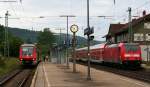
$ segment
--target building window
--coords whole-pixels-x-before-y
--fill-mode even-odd
[[[144,23],[144,29],[150,29],[150,22],[146,22],[148,23]]]
[[[135,33],[134,36],[134,41],[144,41],[144,35],[141,33]]]
[[[145,39],[146,41],[150,41],[150,33],[149,33],[145,35],[146,38]]]
[[[112,43],[115,43],[115,39],[116,38],[112,37]]]

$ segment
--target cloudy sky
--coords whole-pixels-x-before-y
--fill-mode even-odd
[[[7,3],[1,2],[2,1],[10,1],[8,0],[0,0],[0,11],[0,17],[4,17],[7,10],[8,10],[10,14],[9,18],[9,27],[15,27],[27,29],[41,30],[45,27],[48,27],[52,29],[50,30],[57,33],[60,32],[55,29],[58,28],[64,28],[65,30],[61,31],[66,34],[66,18],[59,17],[62,15],[74,15],[77,17],[73,18],[69,18],[69,27],[73,24],[77,24],[79,27],[79,31],[76,35],[84,36],[83,31],[86,27],[86,1],[88,0],[22,0],[22,4],[17,0],[15,0],[19,2],[13,3]],[[150,11],[150,0],[116,0],[116,2],[114,5],[114,0],[90,0],[90,26],[94,26],[95,30],[95,31],[94,35],[96,40],[103,40],[105,39],[100,38],[106,34],[107,34],[110,22],[111,23],[126,23],[128,20],[128,13],[127,11],[128,7],[132,7],[133,11],[132,10],[132,15],[137,16],[142,16],[142,10],[146,10],[148,14]],[[112,16],[111,18],[109,17],[103,18],[97,17],[99,16]],[[1,24],[4,24],[4,18],[1,18],[0,21]],[[40,16],[44,16],[46,18],[39,18]],[[17,18],[15,19],[10,19],[12,18]]]

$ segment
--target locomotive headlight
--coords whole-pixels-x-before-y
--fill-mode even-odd
[[[126,54],[123,56],[128,57],[140,57],[140,55],[138,54]]]
[[[131,55],[130,54],[126,54],[123,56],[127,57],[131,57]]]
[[[139,54],[135,54],[132,56],[136,57],[140,57],[140,55]]]

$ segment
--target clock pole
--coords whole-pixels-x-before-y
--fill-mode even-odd
[[[76,44],[75,32],[73,32],[73,71],[75,74],[76,70],[76,66],[75,53],[75,42]]]
[[[73,73],[76,73],[76,58],[74,57],[76,57],[75,53],[76,55],[75,51],[76,41],[76,35],[75,37],[77,30],[78,32],[78,26],[74,24],[75,25],[72,25],[70,29],[73,34],[72,44],[73,50],[72,56],[73,58]]]

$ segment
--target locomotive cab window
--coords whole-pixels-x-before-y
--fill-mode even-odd
[[[130,51],[134,52],[138,50],[139,46],[135,44],[126,44],[125,47],[126,52],[132,52]]]
[[[27,56],[32,56],[33,51],[33,47],[22,47],[22,52],[23,56],[29,55]]]

